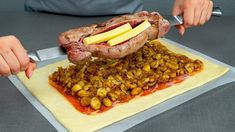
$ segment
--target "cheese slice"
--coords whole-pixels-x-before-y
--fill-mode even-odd
[[[147,21],[149,20],[145,20],[145,21],[133,29],[123,34],[122,34],[119,36],[108,41],[107,43],[111,46],[117,45],[118,44],[130,39],[135,36],[147,29],[147,28],[151,26],[151,24]]]
[[[126,32],[132,29],[131,25],[128,23],[126,24],[125,24],[112,30],[102,33],[92,36],[86,37],[83,41],[85,45],[93,44],[103,42],[105,42],[113,38],[117,37],[117,36]]]

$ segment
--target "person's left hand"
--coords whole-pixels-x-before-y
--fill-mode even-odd
[[[210,0],[175,0],[174,7],[173,5],[172,15],[174,16],[178,15],[182,15],[182,16],[184,20],[184,24],[182,25],[176,26],[179,31],[181,35],[183,35],[186,29],[192,26],[197,26],[202,25],[210,19],[212,11],[213,6],[213,2]]]
[[[36,67],[36,62],[35,62],[29,58],[26,51],[19,40],[19,39],[12,35],[8,35],[10,36],[4,36],[0,37],[0,76],[8,76],[12,74],[16,74],[21,71],[25,71],[26,76],[29,78],[31,77]]]

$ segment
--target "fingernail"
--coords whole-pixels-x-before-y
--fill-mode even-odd
[[[178,31],[181,36],[183,35],[183,32],[180,30]]]
[[[186,30],[182,29],[181,32],[182,37],[183,36]]]
[[[27,69],[25,72],[26,77],[29,79],[31,78],[32,74],[32,72],[29,72]]]
[[[184,35],[184,31],[180,33],[182,34],[181,35],[183,36]]]
[[[29,73],[29,78],[31,78],[33,74],[33,71]]]

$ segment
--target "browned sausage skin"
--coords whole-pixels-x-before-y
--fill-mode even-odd
[[[120,58],[137,51],[139,49],[149,40],[155,39],[163,36],[169,31],[170,25],[168,21],[164,19],[159,13],[155,12],[149,13],[147,11],[143,11],[130,15],[124,15],[112,18],[103,23],[89,26],[85,27],[81,27],[74,29],[69,30],[63,33],[59,37],[59,41],[60,45],[66,49],[68,56],[69,60],[73,63],[77,63],[88,59],[92,57],[91,56],[107,58]],[[143,32],[136,36],[122,43],[115,46],[110,46],[105,43],[93,44],[85,46],[83,43],[83,40],[85,37],[97,34],[111,30],[126,23],[130,23],[131,26],[134,27],[143,22],[144,20],[148,20],[151,24],[151,26]]]

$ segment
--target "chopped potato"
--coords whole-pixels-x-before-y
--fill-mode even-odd
[[[93,97],[91,100],[90,104],[92,109],[96,110],[100,109],[101,105],[101,104],[100,100],[96,97]]]
[[[108,98],[104,98],[103,100],[103,104],[107,107],[113,106],[112,105],[112,101]]]
[[[72,91],[75,92],[76,92],[82,89],[82,86],[78,84],[76,84],[72,87]]]

